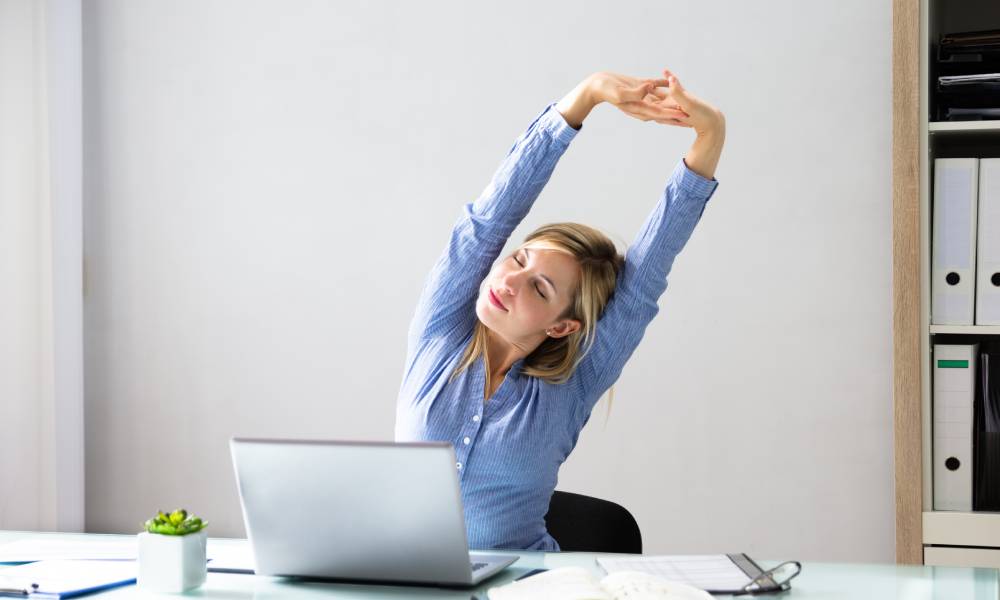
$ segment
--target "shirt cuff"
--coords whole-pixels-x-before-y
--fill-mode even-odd
[[[567,145],[571,142],[580,130],[575,129],[569,125],[565,119],[555,107],[556,102],[552,102],[546,108],[541,116],[539,125],[553,136],[553,138]]]
[[[694,172],[687,166],[686,161],[682,158],[675,168],[671,178],[680,189],[695,197],[702,198],[706,201],[712,196],[719,183],[715,178],[710,180]]]

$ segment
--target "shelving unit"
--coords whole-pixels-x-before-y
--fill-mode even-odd
[[[928,129],[931,134],[942,132],[995,132],[1000,131],[1000,121],[989,120],[991,121],[948,122],[929,122]]]
[[[1000,157],[1000,121],[934,122],[931,103],[936,74],[932,66],[935,44],[941,33],[1000,29],[1000,4],[995,0],[894,0],[893,71],[894,75],[893,164],[894,381],[897,562],[950,566],[976,566],[1000,568],[1000,513],[933,511],[932,448],[931,347],[936,343],[970,343],[1000,335],[1000,326],[947,326],[930,324],[930,270],[933,159],[952,157]],[[913,53],[918,51],[919,61],[914,64]],[[920,94],[914,99],[914,85]]]

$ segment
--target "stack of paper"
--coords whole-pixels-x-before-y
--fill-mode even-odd
[[[20,563],[57,560],[137,560],[137,542],[135,538],[125,539],[115,536],[108,539],[90,539],[84,540],[60,539],[41,536],[23,539],[0,545],[0,563]],[[207,548],[208,570],[215,572],[246,573],[252,574],[254,570],[254,561],[251,546],[247,540],[227,540],[209,539]]]
[[[69,598],[109,588],[135,583],[137,572],[136,561],[92,560],[45,560],[0,570],[0,593],[29,595],[33,598],[49,598],[58,599]]]
[[[0,545],[0,563],[16,563],[49,560],[93,559],[108,560],[133,560],[137,558],[137,542],[135,537],[123,541],[121,538],[85,540],[52,539],[48,537],[31,537]]]

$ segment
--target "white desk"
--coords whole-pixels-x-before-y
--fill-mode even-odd
[[[837,600],[996,600],[1000,599],[999,570],[947,567],[901,566],[890,564],[860,564],[803,562],[803,571],[793,582],[793,590],[782,595],[763,595],[758,598],[781,598]],[[307,600],[322,598],[365,599],[430,598],[470,600],[474,598],[485,599],[487,588],[511,581],[530,569],[584,566],[598,576],[604,575],[595,562],[596,554],[517,552],[520,558],[513,566],[476,590],[449,590],[433,588],[347,584],[316,582],[294,582],[281,578],[209,572],[205,586],[183,595],[224,600],[276,600],[280,599]],[[83,540],[98,539],[127,540],[132,536],[104,536],[93,534],[64,534],[0,531],[0,545],[27,537],[44,536],[59,540]],[[141,598],[146,599],[179,597],[145,592],[132,585],[86,597],[97,599]],[[246,540],[209,539],[209,548],[238,549],[246,547]],[[770,568],[780,561],[761,560],[762,568]]]

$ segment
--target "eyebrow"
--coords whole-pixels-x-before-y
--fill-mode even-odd
[[[549,284],[554,292],[558,294],[558,291],[551,279],[549,279],[546,275],[539,273],[539,277]],[[530,257],[528,248],[524,248],[523,250],[525,253],[526,257]]]

